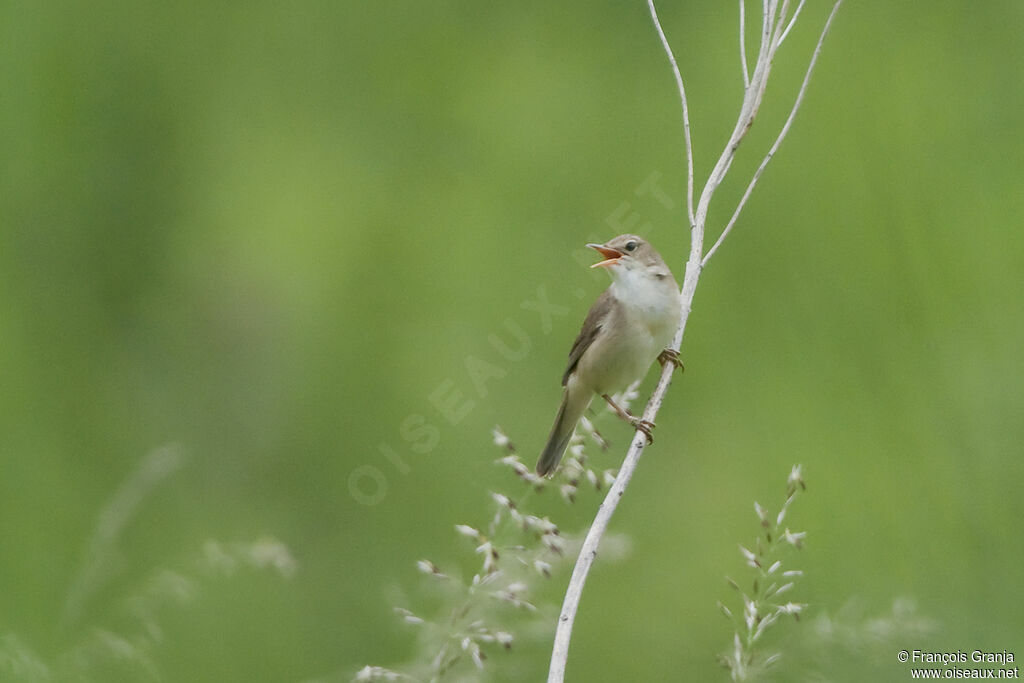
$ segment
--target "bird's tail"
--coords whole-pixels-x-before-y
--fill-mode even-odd
[[[553,472],[562,458],[576,425],[586,409],[590,401],[590,396],[584,391],[573,392],[567,387],[563,394],[563,398],[546,445],[539,458],[536,468],[537,473],[542,476],[547,475]]]

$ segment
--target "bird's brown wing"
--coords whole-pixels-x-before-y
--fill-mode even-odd
[[[605,323],[614,303],[614,299],[609,290],[606,290],[597,300],[591,308],[570,351],[568,365],[562,379],[563,387],[567,384],[569,376],[573,373],[585,351],[591,346]]]

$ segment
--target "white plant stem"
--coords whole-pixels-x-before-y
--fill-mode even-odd
[[[684,134],[687,163],[687,202],[688,216],[691,227],[695,226],[695,218],[693,205],[694,179],[693,161],[689,114],[685,87],[673,52],[658,19],[653,0],[648,0],[648,4],[658,36],[667,55],[673,72],[680,98],[683,118]]]
[[[752,177],[731,218],[716,241],[703,258],[701,266],[705,266],[731,231],[743,208],[765,168],[774,156],[788,132],[801,105],[823,45],[823,42],[841,2],[840,0],[834,6],[826,22],[810,61],[802,83],[792,108],[781,130],[773,144]],[[789,29],[787,28],[778,41],[780,45]],[[798,13],[803,5],[802,1],[796,12]]]
[[[739,39],[741,63],[744,88],[748,88],[750,82],[748,64],[746,53],[745,24],[746,24],[745,13],[745,0],[739,0]]]
[[[781,12],[778,0],[762,0],[762,21],[760,46],[754,68],[749,77],[744,73],[745,91],[736,125],[707,180],[694,211],[693,198],[694,177],[689,115],[684,85],[673,53],[659,21],[653,0],[648,0],[650,15],[672,68],[682,105],[688,176],[688,214],[691,224],[691,247],[681,290],[681,321],[670,348],[679,351],[701,271],[731,229],[755,185],[787,133],[801,104],[824,40],[842,0],[836,1],[822,31],[794,105],[780,133],[750,182],[729,223],[709,252],[704,254],[704,233],[708,210],[714,193],[725,177],[741,142],[753,123],[763,98],[775,54],[790,31],[804,3],[800,2],[787,24],[786,17],[789,0],[782,0]],[[632,440],[616,479],[599,508],[580,550],[564,599],[557,626],[547,683],[562,683],[564,677],[573,626],[587,577],[608,524],[632,477],[646,445],[646,436],[638,431]],[[675,370],[670,362],[662,367],[658,383],[643,412],[643,419],[653,422],[665,398]],[[741,49],[744,68],[746,73],[745,49]]]

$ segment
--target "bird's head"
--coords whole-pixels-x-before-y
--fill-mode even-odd
[[[667,271],[667,267],[661,257],[647,241],[637,235],[625,234],[616,237],[603,244],[590,243],[586,245],[596,250],[605,258],[601,261],[593,264],[591,268],[602,267],[607,268],[614,279],[625,271],[633,271],[655,269]]]

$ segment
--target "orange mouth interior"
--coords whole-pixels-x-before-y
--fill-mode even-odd
[[[605,257],[602,261],[591,265],[592,268],[608,266],[616,264],[623,255],[623,252],[600,245],[593,245],[587,245],[598,251],[601,255]]]

